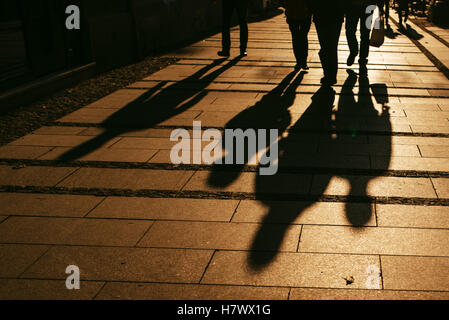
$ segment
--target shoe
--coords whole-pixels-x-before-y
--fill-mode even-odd
[[[330,87],[336,84],[337,82],[336,78],[332,79],[331,79],[325,76],[321,79],[321,83],[323,86],[327,86]]]
[[[308,65],[306,64],[297,63],[295,66],[295,70],[299,71],[300,70],[308,70],[310,69]]]
[[[217,52],[218,55],[224,57],[229,57],[230,55],[230,54],[229,50],[224,50]]]
[[[347,66],[352,66],[354,63],[355,59],[357,55],[358,54],[354,54],[352,53],[348,56],[347,61]]]

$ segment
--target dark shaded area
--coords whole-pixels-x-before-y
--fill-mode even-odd
[[[385,29],[385,36],[388,38],[392,39],[396,39],[401,33],[399,33],[395,31],[391,28],[390,24],[388,24]]]
[[[172,58],[148,57],[139,63],[115,69],[111,71],[98,75],[91,79],[83,81],[67,89],[54,92],[49,97],[44,97],[29,104],[24,104],[15,108],[0,109],[0,145],[3,145],[32,132],[37,129],[45,125],[53,125],[54,122],[63,117],[112,93],[148,76],[157,71],[177,61],[176,59]]]
[[[241,112],[227,123],[224,129],[234,129],[239,128],[245,131],[247,129],[260,129],[269,128],[278,129],[279,138],[283,134],[291,122],[291,116],[288,110],[295,100],[296,94],[296,90],[300,84],[306,72],[293,71],[286,76],[277,86],[253,106]],[[227,186],[237,179],[241,173],[241,170],[255,154],[248,152],[248,140],[245,140],[245,163],[241,164],[236,164],[236,143],[233,144],[233,150],[226,150],[226,137],[224,136],[222,142],[222,150],[234,153],[234,162],[232,171],[227,171],[225,175],[222,174],[223,165],[214,165],[214,169],[209,177],[209,184],[218,187],[222,188]],[[256,153],[260,151],[258,143]],[[225,156],[223,156],[222,163],[225,163]],[[269,145],[268,140],[266,145]]]
[[[279,167],[286,170],[272,176],[257,175],[255,186],[257,199],[269,208],[253,241],[248,258],[248,265],[256,271],[264,268],[273,261],[282,243],[290,224],[316,201],[273,201],[273,194],[292,195],[308,195],[311,191],[310,199],[318,199],[325,191],[333,177],[341,177],[350,183],[349,197],[353,196],[359,199],[367,196],[367,185],[377,176],[342,176],[336,171],[332,172],[333,167],[338,168],[340,164],[358,168],[358,163],[347,163],[344,145],[358,138],[358,132],[373,126],[387,132],[392,131],[387,106],[379,116],[373,102],[373,94],[378,103],[388,104],[387,87],[383,84],[370,85],[368,78],[359,78],[359,92],[354,94],[354,88],[357,82],[357,73],[348,69],[348,76],[342,88],[337,111],[333,111],[336,92],[328,87],[321,87],[312,98],[312,102],[297,122],[288,128],[291,117],[289,108],[294,102],[295,95],[290,93],[299,85],[302,75],[300,75],[293,80],[292,74],[288,75],[277,88],[268,94],[256,105],[238,115],[227,124],[229,128],[239,126],[249,118],[253,121],[245,127],[260,128],[279,128]],[[355,227],[365,226],[373,214],[371,202],[367,201],[362,203],[346,202],[346,216],[349,224]],[[221,172],[223,166],[217,166],[209,178],[209,184],[216,187],[227,187],[238,178],[240,172]],[[381,162],[384,169],[388,169],[391,155],[391,136],[383,135],[378,138],[379,153],[385,158]],[[288,173],[290,167],[326,167],[330,173],[323,175],[313,175],[313,169],[309,169],[310,174],[301,174]],[[315,142],[319,142],[319,153],[314,152],[312,146]],[[272,251],[262,253],[268,246]],[[329,162],[334,162],[337,166],[329,166]],[[287,94],[280,94],[283,89]],[[314,134],[306,134],[313,130]],[[350,132],[351,136],[342,132]],[[279,225],[273,229],[273,224]],[[366,142],[360,146],[366,146]]]
[[[421,34],[409,24],[406,24],[406,28],[399,28],[399,30],[400,32],[408,37],[413,40],[420,40],[424,36]]]
[[[107,142],[123,133],[140,129],[150,128],[187,110],[201,101],[207,94],[205,88],[222,73],[239,62],[242,57],[238,56],[229,61],[224,66],[219,67],[226,59],[223,58],[215,60],[210,64],[202,68],[194,74],[163,89],[162,88],[166,83],[162,82],[153,88],[149,90],[143,95],[116,112],[104,121],[100,126],[106,130],[103,133],[80,145],[68,151],[59,157],[59,160],[70,161],[80,158],[98,149]],[[186,86],[192,87],[192,83],[196,83],[194,89],[187,89]]]

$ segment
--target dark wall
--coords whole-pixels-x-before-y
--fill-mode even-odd
[[[143,56],[181,44],[193,40],[199,39],[212,31],[218,30],[221,24],[221,6],[219,0],[215,4],[209,0],[195,0],[193,4],[191,0],[132,0],[132,9],[135,19],[137,36],[139,44],[139,53]]]
[[[98,72],[135,62],[149,55],[165,51],[220,31],[221,21],[221,0],[214,2],[210,0],[32,0],[0,0],[0,74],[0,91],[5,90],[50,74],[85,65],[95,61]],[[67,30],[65,26],[66,15],[65,8],[70,5],[78,5],[81,10],[81,30]],[[252,13],[263,10],[267,0],[250,0]]]

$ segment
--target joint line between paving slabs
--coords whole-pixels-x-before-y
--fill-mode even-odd
[[[17,278],[18,279],[22,279],[21,277],[34,265],[45,255],[54,247],[57,245],[52,244],[51,245],[47,245],[49,246],[47,250],[46,250],[38,257],[27,267],[24,270]],[[24,245],[23,243],[22,245]]]
[[[138,240],[134,246],[135,247],[137,248],[140,242],[145,238],[148,233],[152,228],[156,222],[155,220],[144,220],[147,221],[153,221],[153,222],[144,233]]]
[[[230,224],[232,222],[238,210],[239,206],[240,206],[242,201],[244,200],[240,199],[229,221]]]
[[[83,218],[88,218],[89,214],[93,212],[96,209],[102,204],[105,202],[108,197],[109,196],[103,196],[103,199],[100,200],[98,204],[97,204],[84,215]]]
[[[296,253],[299,253],[299,248],[301,240],[302,233],[303,231],[304,225],[301,225],[300,231],[299,235],[298,240],[296,251]]]
[[[198,171],[199,170],[194,170],[193,174],[189,177],[183,186],[179,189],[178,193],[181,193],[183,190],[191,180],[193,177]]]
[[[439,196],[437,189],[434,184],[434,182],[432,178],[430,177],[429,176],[429,180],[434,191],[436,196],[436,199],[442,199]]]
[[[75,170],[72,172],[71,172],[62,178],[60,178],[62,179],[52,186],[55,187],[57,186],[67,179],[73,175],[81,169],[80,167],[75,167]]]
[[[219,250],[215,249],[212,254],[210,259],[207,264],[201,277],[198,283],[199,284],[201,284],[206,273],[215,255],[215,253]]]
[[[96,299],[101,292],[102,292],[106,285],[107,285],[108,281],[104,281],[102,285],[99,289],[97,293],[92,297],[92,300],[96,300]]]
[[[384,290],[385,290],[384,286],[383,273],[381,258],[381,255],[377,256],[379,257],[379,263],[380,273],[381,289]]]

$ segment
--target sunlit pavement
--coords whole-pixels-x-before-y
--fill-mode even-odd
[[[316,31],[313,26],[310,35],[309,72],[295,72],[289,31],[283,14],[272,18],[250,24],[250,40],[247,57],[238,58],[238,28],[233,29],[233,46],[230,59],[216,60],[222,37],[218,34],[170,54],[180,58],[177,63],[87,106],[0,149],[0,179],[2,187],[0,198],[0,297],[6,299],[364,299],[448,299],[449,292],[449,81],[434,63],[441,56],[448,57],[449,49],[424,30],[410,24],[408,36],[398,32],[395,23],[382,48],[370,48],[368,79],[359,78],[357,63],[349,72],[345,63],[349,53],[343,30],[339,48],[340,66],[335,94],[316,94],[322,75]],[[170,141],[170,134],[177,128],[186,129],[190,136],[194,121],[200,121],[203,128],[279,129],[279,172],[272,176],[262,176],[255,165],[230,166],[191,164],[173,165],[169,154],[176,142]],[[80,268],[80,290],[66,289],[66,268],[71,265]],[[438,42],[424,53],[419,47],[427,44],[422,39]]]

